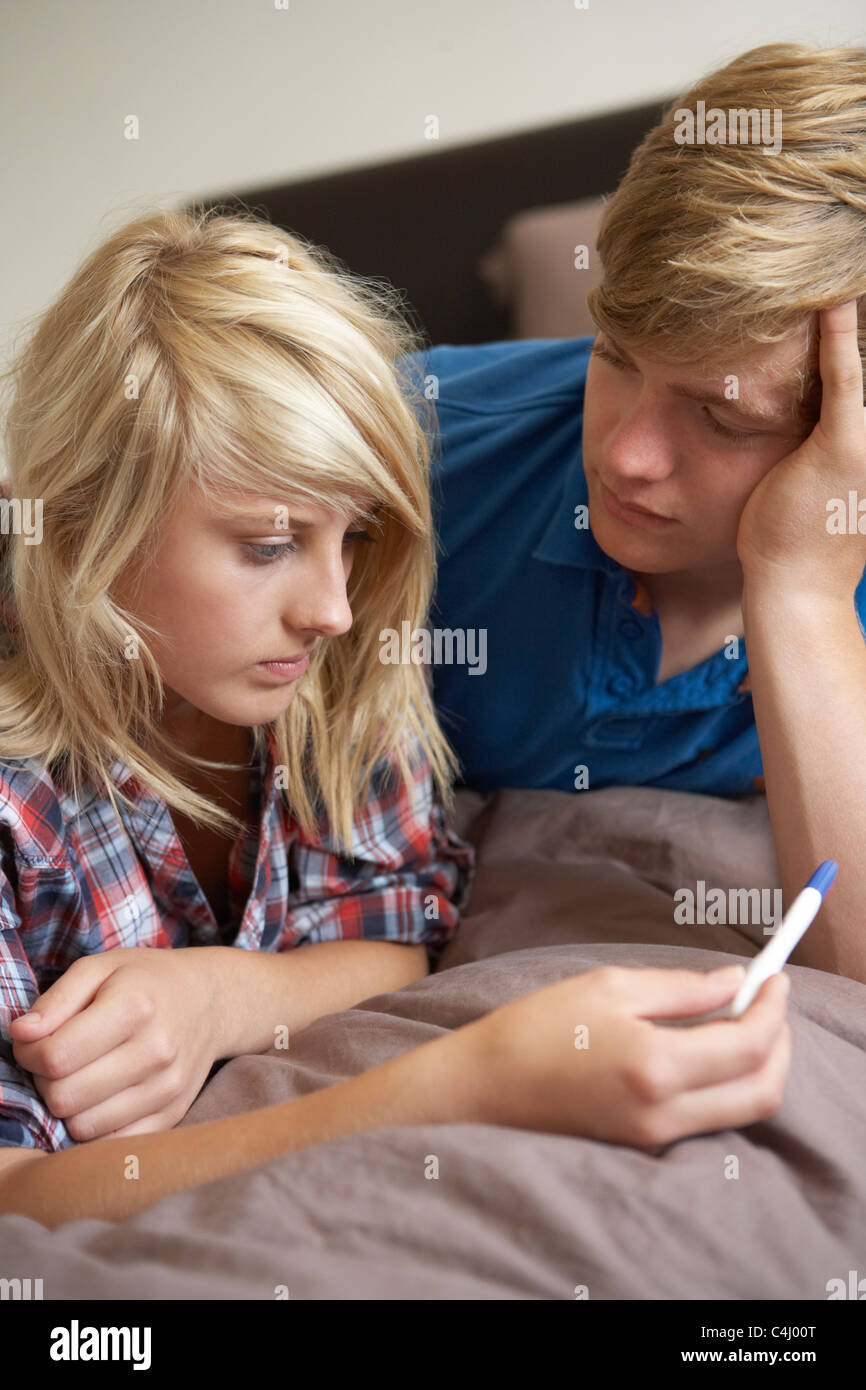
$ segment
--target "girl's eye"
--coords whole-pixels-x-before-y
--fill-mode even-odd
[[[285,554],[295,552],[296,548],[291,542],[278,544],[264,545],[257,545],[253,543],[248,543],[245,548],[253,556],[256,563],[269,562]]]
[[[285,556],[290,553],[296,553],[297,547],[291,542],[266,544],[261,546],[253,543],[247,543],[246,548],[254,558],[254,563],[270,563]],[[360,539],[374,544],[377,539],[364,530],[353,532],[347,532],[344,538],[344,545]]]

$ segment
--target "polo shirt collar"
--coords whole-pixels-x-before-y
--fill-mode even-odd
[[[624,568],[602,550],[596,541],[588,522],[588,492],[582,458],[582,445],[578,445],[574,458],[567,470],[560,499],[536,549],[532,552],[533,558],[551,563],[604,571],[610,575],[625,574]],[[586,526],[575,527],[575,509],[579,505],[585,509]]]

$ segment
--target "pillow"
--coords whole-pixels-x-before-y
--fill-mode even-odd
[[[783,907],[779,872],[765,794],[728,798],[656,787],[618,785],[577,794],[551,789],[504,788],[484,796],[467,787],[456,790],[452,828],[477,848],[477,872],[458,930],[436,961],[436,972],[510,952],[545,946],[598,943],[703,949],[751,957],[766,944],[765,927]],[[757,899],[730,896],[742,888],[758,891]],[[723,899],[709,896],[713,889],[722,889]],[[685,888],[692,897],[677,897]],[[796,950],[791,963],[800,964]]]
[[[529,209],[516,214],[504,222],[498,242],[481,257],[476,270],[497,305],[511,307],[511,338],[568,338],[595,334],[596,328],[586,308],[586,294],[602,279],[603,272],[596,249],[596,237],[606,194],[570,203]],[[587,247],[587,268],[575,268],[576,248]]]

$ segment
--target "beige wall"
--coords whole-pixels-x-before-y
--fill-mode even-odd
[[[863,0],[704,0],[590,0],[583,11],[567,0],[289,0],[284,9],[269,0],[4,0],[0,7],[0,109],[4,145],[0,357],[8,357],[16,329],[47,304],[83,256],[114,227],[154,202],[177,204],[195,195],[223,192],[424,150],[426,117],[438,117],[441,147],[652,99],[675,90],[749,47],[776,40],[864,43]],[[124,138],[124,120],[132,114],[141,126],[138,140]]]

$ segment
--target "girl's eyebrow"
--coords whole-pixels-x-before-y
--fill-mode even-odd
[[[241,522],[245,524],[253,525],[260,523],[267,527],[274,527],[276,507],[270,511],[245,512],[240,510],[228,518],[229,524]],[[289,516],[287,528],[279,528],[294,531],[312,530],[318,523],[296,519]],[[383,505],[378,503],[369,509],[370,513],[375,517],[381,513]],[[347,524],[352,525],[365,519],[359,511],[351,518]]]

